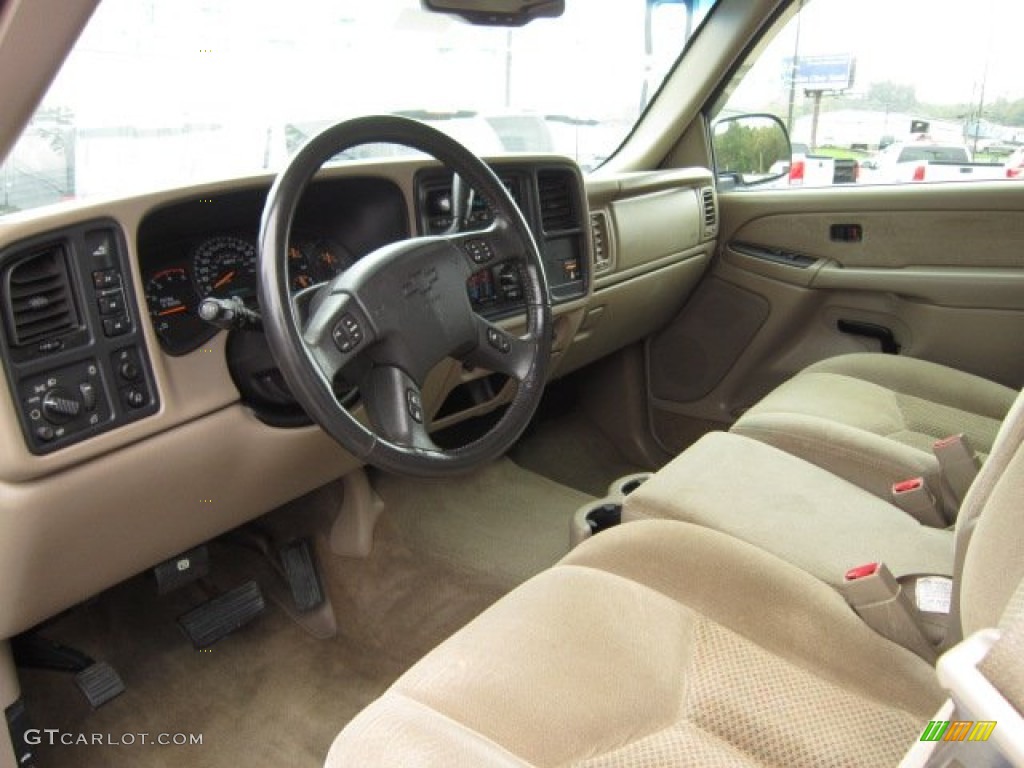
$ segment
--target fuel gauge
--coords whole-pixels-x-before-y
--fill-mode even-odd
[[[192,281],[184,268],[177,267],[154,273],[146,284],[145,297],[154,328],[164,347],[170,354],[177,355],[190,351],[212,335],[217,330],[202,321],[195,312],[198,301]]]

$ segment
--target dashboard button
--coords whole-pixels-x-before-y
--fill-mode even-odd
[[[93,284],[97,290],[119,287],[121,284],[121,276],[117,269],[104,269],[92,272]]]
[[[56,387],[49,390],[44,396],[42,402],[42,412],[45,418],[52,423],[57,424],[67,423],[77,417],[81,411],[82,403],[69,391],[61,387]]]
[[[38,351],[42,354],[49,354],[60,350],[63,348],[64,344],[62,339],[48,339],[38,343]]]
[[[82,403],[86,411],[93,411],[96,406],[96,391],[94,385],[89,382],[83,382],[79,384],[79,392],[82,397]]]
[[[115,289],[100,293],[97,300],[100,314],[105,315],[110,315],[123,313],[125,307],[124,294],[120,289]]]
[[[122,400],[129,408],[136,409],[144,407],[148,402],[148,394],[142,387],[134,386],[125,388],[121,392]]]
[[[38,439],[44,442],[49,442],[53,440],[55,436],[55,433],[52,427],[48,425],[42,425],[36,428],[35,433]]]
[[[108,337],[114,337],[126,334],[131,330],[131,325],[129,317],[124,313],[115,317],[104,318],[103,322],[104,330],[104,334]]]
[[[126,360],[119,366],[119,373],[122,378],[128,381],[136,381],[140,376],[140,369],[134,361],[130,360]]]

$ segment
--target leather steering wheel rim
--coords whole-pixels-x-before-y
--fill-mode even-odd
[[[341,122],[313,137],[292,157],[271,188],[263,212],[259,242],[259,298],[267,342],[287,384],[306,412],[345,449],[372,466],[393,472],[424,477],[439,477],[467,471],[502,456],[521,435],[536,410],[546,381],[551,349],[551,300],[541,254],[524,216],[501,181],[484,162],[449,136],[418,121],[395,116],[372,116]],[[434,157],[486,200],[495,217],[486,229],[426,237],[412,237],[375,251],[303,300],[306,308],[292,295],[287,260],[292,224],[302,194],[326,161],[350,148],[369,143],[393,143],[410,147]],[[485,434],[463,446],[442,450],[429,438],[429,415],[423,412],[421,390],[428,370],[449,356],[474,366],[504,373],[517,380],[517,390],[502,416]],[[482,266],[517,259],[525,298],[526,334],[517,338],[473,312],[465,280]],[[359,370],[357,383],[371,426],[364,425],[334,394],[333,379],[341,371]]]

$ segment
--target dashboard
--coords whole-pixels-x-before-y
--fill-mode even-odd
[[[139,229],[139,248],[147,310],[163,352],[179,357],[200,348],[219,331],[198,316],[198,303],[206,297],[227,298],[238,297],[251,308],[257,309],[257,230],[268,190],[260,188],[172,204],[149,214]],[[289,279],[295,291],[328,281],[353,264],[359,256],[408,236],[407,211],[402,191],[390,181],[371,178],[318,181],[308,189],[296,214],[288,253]]]
[[[201,347],[220,330],[199,318],[198,305],[204,298],[239,298],[250,308],[257,309],[257,243],[259,223],[267,191],[261,188],[180,202],[160,208],[147,216],[139,229],[139,250],[146,306],[162,351],[173,356],[187,355]],[[303,197],[294,219],[288,253],[289,279],[295,292],[330,280],[370,252],[410,236],[409,213],[402,190],[392,182],[370,176],[314,181]],[[555,166],[536,167],[524,165],[500,168],[500,178],[533,227],[546,264],[554,302],[583,297],[587,289],[584,210],[574,169]],[[486,262],[467,282],[467,292],[474,309],[492,320],[511,315],[522,309],[521,254]],[[445,233],[452,223],[451,175],[438,168],[421,171],[415,179],[416,230],[421,236]],[[494,220],[491,206],[480,196],[472,192],[464,229],[484,229]]]
[[[285,397],[261,333],[236,329],[225,333],[199,321],[196,307],[204,295],[237,297],[255,307],[257,300],[257,241],[262,211],[273,177],[264,175],[108,200],[82,201],[0,221],[0,348],[6,374],[0,378],[0,486],[2,527],[0,601],[12,607],[0,623],[0,633],[7,637],[122,579],[358,469],[362,462],[308,421],[270,419],[256,397]],[[554,304],[552,375],[580,369],[668,323],[702,274],[714,249],[712,179],[707,170],[583,179],[573,162],[556,156],[511,156],[490,162],[525,216],[542,256]],[[292,224],[289,278],[297,291],[328,280],[376,249],[403,238],[436,234],[451,225],[451,176],[422,158],[350,163],[324,170],[307,189]],[[437,431],[493,411],[511,400],[516,386],[487,371],[447,359],[423,383],[423,405]],[[485,259],[465,287],[475,310],[514,334],[523,332],[521,254],[501,253]],[[468,227],[487,227],[493,217],[487,200],[472,200]]]

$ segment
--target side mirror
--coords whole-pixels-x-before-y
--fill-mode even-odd
[[[712,142],[714,154],[716,175],[720,178],[727,176],[737,181],[737,186],[749,186],[765,184],[786,177],[789,172],[792,152],[789,137],[785,127],[776,116],[768,114],[752,114],[726,117],[716,122],[712,131]]]

